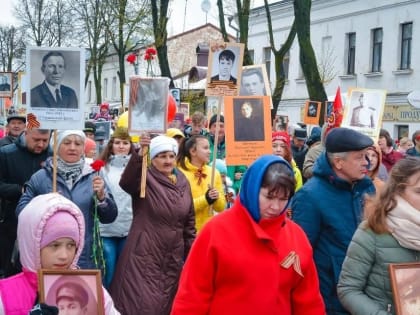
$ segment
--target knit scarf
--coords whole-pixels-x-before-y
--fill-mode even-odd
[[[411,206],[408,202],[400,197],[396,196],[397,206],[387,214],[387,224],[390,229],[390,232],[402,247],[415,250],[420,252],[420,211]]]
[[[73,163],[68,163],[63,160],[59,157],[57,157],[57,172],[66,182],[70,182],[73,184],[78,178],[82,172],[85,162],[85,161],[84,157],[80,157],[82,158],[77,162]]]

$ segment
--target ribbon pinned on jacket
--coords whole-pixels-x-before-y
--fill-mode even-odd
[[[299,256],[297,255],[295,251],[291,251],[283,260],[280,264],[283,268],[287,269],[290,268],[293,264],[293,268],[300,276],[304,277],[304,276],[301,269],[300,260]]]

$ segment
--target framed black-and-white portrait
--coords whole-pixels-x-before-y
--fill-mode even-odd
[[[11,72],[0,72],[0,97],[7,97],[11,98],[13,95],[13,73]]]
[[[84,101],[84,87],[85,65],[84,50],[80,48],[46,47],[29,47],[27,50],[27,59],[29,83],[29,90],[26,97],[28,112],[32,113],[36,119],[40,124],[40,128],[51,129],[83,129],[83,125],[84,111],[83,107]]]
[[[210,48],[209,55],[209,63],[207,75],[207,83],[205,93],[206,96],[235,96],[239,94],[239,89],[241,82],[242,65],[244,50],[244,44],[240,43],[234,43],[227,42],[223,43],[213,43]]]
[[[164,77],[149,77],[145,78],[138,76],[132,76],[130,79],[130,90],[129,113],[129,117],[128,121],[129,131],[136,134],[141,134],[142,132],[157,133],[164,133],[167,127],[167,110],[169,87],[169,79]]]
[[[39,288],[39,301],[48,305],[55,306],[59,309],[59,314],[71,309],[74,314],[104,315],[104,305],[101,278],[99,270],[49,270],[41,269],[38,276]]]

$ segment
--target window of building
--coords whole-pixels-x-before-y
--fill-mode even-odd
[[[108,95],[107,91],[108,89],[108,80],[106,77],[103,82],[103,98],[106,99],[107,99]]]
[[[253,63],[255,63],[255,57],[254,50],[249,49],[248,52],[248,54]]]
[[[372,40],[373,38],[372,45],[372,65],[371,72],[381,72],[381,62],[382,48],[383,32],[382,28],[377,28],[372,30]]]
[[[410,69],[411,63],[411,54],[412,32],[412,22],[408,23],[401,24],[401,53],[400,68],[401,70]]]
[[[92,81],[88,81],[87,90],[87,94],[88,102],[91,102],[92,88]]]
[[[112,96],[113,101],[116,97],[117,83],[117,78],[114,76],[112,79],[112,92],[111,90]]]
[[[356,33],[348,33],[347,36],[347,72],[345,72],[349,75],[351,75],[355,74],[355,63],[356,43]]]
[[[269,47],[265,47],[263,51],[264,55],[264,61],[263,61],[266,67],[267,75],[269,80],[270,80],[270,76],[271,60],[271,48]]]

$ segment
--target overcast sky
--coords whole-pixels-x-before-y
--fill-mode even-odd
[[[201,8],[201,4],[203,0],[173,0],[170,6],[170,18],[168,24],[168,32],[170,36],[186,31],[206,23],[206,13]],[[0,24],[5,25],[15,24],[16,21],[12,14],[13,3],[17,0],[1,0],[0,20]],[[209,0],[211,7],[207,15],[207,22],[211,23],[218,27],[218,19],[217,0]],[[265,0],[253,0],[253,7],[262,6]],[[234,30],[230,30],[230,33],[234,33]],[[273,0],[268,3],[274,2]]]

